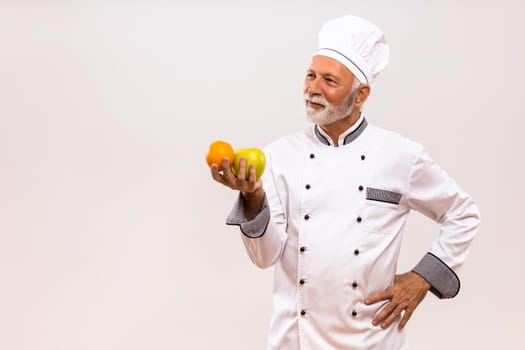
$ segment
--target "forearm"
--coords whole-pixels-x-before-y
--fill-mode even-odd
[[[265,193],[263,188],[261,185],[255,192],[251,193],[247,193],[241,192],[244,214],[245,218],[249,221],[253,220],[261,211],[264,203]]]
[[[417,273],[432,285],[431,291],[440,298],[452,298],[459,292],[460,282],[455,272],[461,266],[465,259],[472,241],[477,231],[479,224],[479,209],[471,198],[441,169],[430,159],[426,153],[422,153],[415,163],[411,178],[408,194],[408,202],[411,208],[415,209],[436,221],[440,226],[439,236],[435,239],[428,254],[426,254],[412,271]]]
[[[252,219],[248,221],[244,214],[243,201],[242,193],[240,194],[235,204],[226,221],[227,225],[238,225],[242,233],[242,239],[248,254],[253,263],[260,268],[265,268],[271,266],[276,262],[282,251],[286,237],[284,230],[284,222],[280,215],[276,216],[272,222],[269,208],[265,193],[259,213]]]

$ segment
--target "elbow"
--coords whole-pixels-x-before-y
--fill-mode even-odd
[[[260,269],[267,269],[275,265],[276,261],[263,261],[252,259],[252,261],[256,267],[257,267]]]
[[[280,258],[283,250],[283,244],[280,244],[280,246],[276,246],[270,247],[262,245],[253,245],[247,244],[246,246],[249,258],[255,266],[261,269],[266,269],[275,265]]]
[[[278,260],[280,256],[280,252],[274,256],[273,256],[269,254],[260,254],[260,252],[255,252],[249,251],[249,255],[250,259],[254,265],[260,269],[266,269],[271,267],[275,265]]]
[[[463,213],[463,219],[468,221],[473,229],[473,230],[477,231],[479,227],[481,220],[481,216],[479,208],[474,201],[470,200],[470,202],[468,206],[464,212]]]
[[[481,216],[479,208],[475,202],[469,197],[471,196],[467,196],[458,201],[457,201],[453,207],[449,208],[448,212],[443,215],[438,222],[442,224],[448,221],[452,221],[456,223],[456,225],[461,226],[465,228],[469,228],[473,231],[477,230],[480,224]]]

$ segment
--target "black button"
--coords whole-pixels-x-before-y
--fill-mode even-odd
[[[358,284],[355,280],[352,284],[352,286],[354,289],[357,288]]]
[[[361,160],[365,160],[366,156],[365,158],[365,155],[361,155]]]
[[[354,252],[355,255],[359,255],[360,252],[359,249],[355,249]]]
[[[361,217],[357,217],[357,222],[361,222],[362,220],[362,218]]]
[[[307,183],[305,187],[307,190],[311,188],[312,187],[308,184]]]
[[[299,282],[302,286],[305,282],[305,280],[304,279],[300,279]]]
[[[360,185],[358,188],[359,191],[362,191],[364,189],[363,186]]]
[[[303,252],[307,249],[303,246],[304,247],[300,247],[300,251]]]
[[[311,160],[312,159],[316,157],[315,156],[312,152],[310,155]]]
[[[306,311],[305,310],[301,310],[300,313],[300,314],[304,316],[306,313]]]
[[[308,214],[307,213],[304,217],[305,220],[308,220],[310,218]]]
[[[354,317],[357,316],[357,311],[353,310],[352,312],[352,316]]]

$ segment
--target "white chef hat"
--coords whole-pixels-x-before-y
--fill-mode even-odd
[[[370,84],[374,79],[386,66],[389,60],[389,48],[384,35],[380,29],[373,24],[364,19],[348,15],[328,21],[324,24],[319,34],[319,49],[314,55],[320,55],[329,57],[338,61],[347,67],[361,83]]]

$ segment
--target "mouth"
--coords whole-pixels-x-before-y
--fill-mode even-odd
[[[322,104],[314,102],[310,100],[305,100],[306,106],[309,107],[316,109],[319,109],[324,108],[326,107]]]

